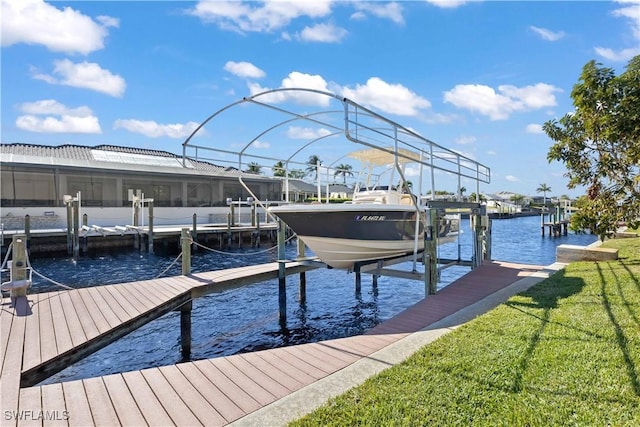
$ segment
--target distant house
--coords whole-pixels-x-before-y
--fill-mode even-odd
[[[36,206],[53,207],[64,206],[64,195],[74,195],[80,191],[83,206],[102,207],[117,207],[130,206],[129,190],[140,190],[148,198],[153,198],[156,207],[183,207],[226,206],[226,198],[245,199],[250,195],[238,180],[240,176],[256,196],[262,199],[277,199],[280,194],[280,180],[255,174],[250,174],[231,167],[219,166],[208,162],[188,159],[165,151],[105,145],[91,147],[76,145],[49,146],[26,144],[0,144],[1,188],[1,203],[3,208]]]

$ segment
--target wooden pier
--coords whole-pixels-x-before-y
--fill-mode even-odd
[[[16,299],[14,306],[8,298],[3,299],[0,317],[1,331],[2,425],[67,425],[71,426],[106,425],[224,425],[235,421],[356,362],[444,317],[468,306],[524,277],[540,271],[543,267],[496,262],[486,262],[468,274],[364,335],[129,372],[42,386],[33,386],[39,381],[135,329],[145,323],[181,306],[196,297],[243,284],[278,277],[278,263],[267,264],[139,282],[29,295]],[[287,264],[287,275],[313,268],[298,263]]]

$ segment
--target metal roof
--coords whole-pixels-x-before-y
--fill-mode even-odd
[[[217,165],[206,161],[187,159],[183,166],[183,157],[166,151],[109,145],[87,146],[69,144],[57,146],[52,146],[18,143],[0,143],[1,160],[2,164],[28,164],[32,166],[65,166],[79,168],[105,169],[154,173],[201,175],[236,177],[241,176],[254,179],[274,179],[263,175],[246,173],[233,167]]]

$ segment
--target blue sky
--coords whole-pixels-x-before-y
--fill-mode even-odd
[[[532,196],[543,182],[552,188],[551,194],[579,196],[584,189],[567,190],[563,164],[545,160],[551,141],[541,130],[541,124],[573,110],[570,93],[585,63],[593,59],[621,74],[630,58],[640,53],[640,1],[571,2],[424,1],[370,2],[299,1],[295,2],[79,1],[1,0],[2,10],[2,128],[2,143],[67,144],[95,145],[104,144],[139,147],[182,153],[182,142],[209,114],[256,92],[283,87],[309,87],[345,96],[444,146],[491,167],[492,183],[481,187],[482,192],[510,191]],[[225,132],[207,124],[196,144],[234,151],[264,128],[261,115],[248,109],[227,119],[236,123]],[[287,159],[292,148],[277,141],[281,136],[273,132],[250,147],[256,155]],[[319,157],[328,164],[335,160],[333,150],[317,148]],[[455,182],[444,179],[435,189],[455,191]],[[304,128],[290,129],[286,132],[313,132]],[[240,134],[239,129],[247,130],[248,139]]]

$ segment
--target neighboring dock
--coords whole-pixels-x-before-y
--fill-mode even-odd
[[[0,318],[2,337],[1,361],[3,425],[224,425],[238,420],[242,424],[270,424],[297,417],[326,399],[314,386],[356,363],[368,360],[379,351],[402,341],[413,333],[478,302],[527,276],[536,277],[527,287],[549,274],[540,266],[487,262],[446,287],[372,330],[365,335],[185,363],[43,386],[30,386],[151,320],[172,310],[181,309],[192,299],[210,292],[278,277],[278,263],[268,264],[139,282],[29,295],[17,299],[14,307],[8,298],[3,299]],[[315,398],[303,397],[303,406],[288,406],[287,399],[299,398],[307,388]],[[292,274],[312,268],[298,263],[289,263],[286,274]]]

